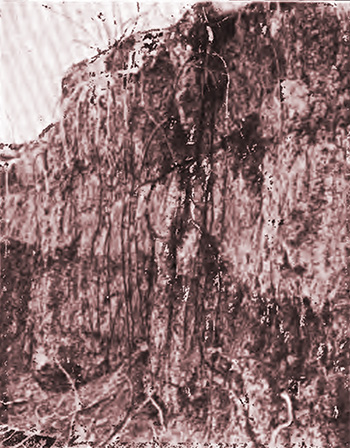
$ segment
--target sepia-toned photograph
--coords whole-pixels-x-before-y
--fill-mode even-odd
[[[349,273],[350,63],[350,2],[157,1],[84,1],[3,0],[0,6],[0,447],[17,448],[166,448],[350,448],[350,277]]]

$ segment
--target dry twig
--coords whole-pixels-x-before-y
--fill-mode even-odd
[[[74,381],[66,370],[62,365],[58,359],[54,359],[54,361],[60,370],[64,373],[68,380],[71,385],[73,393],[74,393],[75,401],[75,410],[72,416],[69,432],[68,439],[68,446],[70,441],[73,436],[73,432],[77,413],[81,410],[82,406],[82,404],[75,385]]]
[[[287,407],[288,418],[286,422],[281,424],[277,426],[272,433],[269,445],[269,448],[276,448],[278,447],[277,440],[278,434],[284,429],[291,425],[293,421],[293,416],[292,405],[291,400],[287,392],[282,392],[281,397],[286,401]]]

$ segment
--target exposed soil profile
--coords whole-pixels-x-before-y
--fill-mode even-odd
[[[232,7],[208,3],[196,4],[175,26],[125,36],[92,58],[73,65],[62,80],[61,119],[44,130],[36,140],[19,145],[1,145],[1,209],[0,394],[0,436],[3,447],[128,446],[132,444],[226,444],[237,447],[350,447],[349,352],[348,192],[349,110],[349,11],[329,4],[265,2]]]

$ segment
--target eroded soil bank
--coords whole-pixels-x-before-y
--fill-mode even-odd
[[[345,11],[327,4],[255,3],[234,11],[218,11],[212,4],[197,5],[172,28],[131,35],[91,59],[73,66],[62,81],[62,118],[32,142],[2,149],[1,334],[2,423],[18,429],[17,433],[2,430],[3,444],[39,443],[39,435],[48,436],[47,445],[89,441],[102,446],[111,441],[140,442],[154,439],[164,442],[222,442],[252,446],[349,446],[349,364],[348,311],[347,192],[346,151],[349,147],[348,30],[349,18]]]

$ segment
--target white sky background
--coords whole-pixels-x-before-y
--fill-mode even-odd
[[[126,26],[131,30],[138,16],[136,31],[164,27],[176,22],[183,14],[189,2],[170,1],[156,3],[148,1],[139,1],[140,12],[138,14],[136,1],[118,2],[105,1],[85,2],[68,1],[64,2],[46,2],[42,0],[31,1],[3,0],[0,7],[1,12],[0,27],[0,143],[21,143],[37,138],[39,133],[49,124],[58,118],[58,102],[61,90],[61,80],[64,74],[71,65],[97,53],[96,48],[104,49],[108,46],[109,40],[113,43]],[[103,16],[97,17],[102,12]]]

